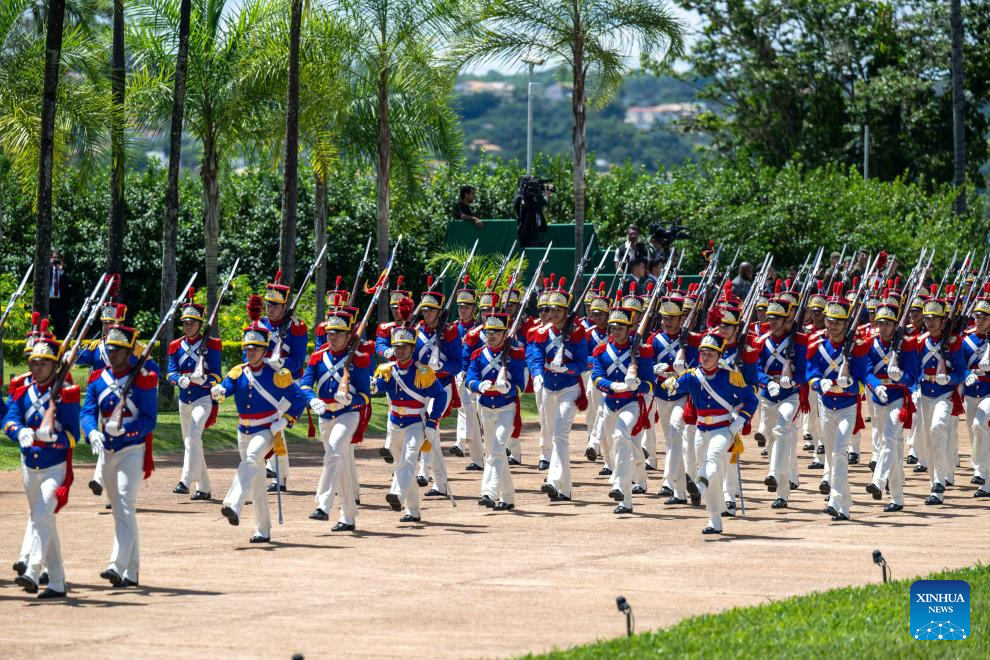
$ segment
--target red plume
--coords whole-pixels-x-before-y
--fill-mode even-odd
[[[282,270],[278,270],[275,275],[273,282],[273,283],[277,284],[281,283],[281,279],[283,274]]]
[[[46,318],[41,320],[40,325],[40,332],[45,334],[48,330],[49,326],[49,320],[50,319]]]
[[[402,298],[397,305],[397,317],[403,320],[409,320],[414,308],[414,304],[412,298]]]
[[[249,318],[252,322],[260,319],[262,311],[263,303],[261,296],[257,294],[251,294],[248,298],[246,306],[246,310]]]
[[[195,294],[195,290],[193,287],[189,287],[188,291],[187,292],[187,296],[189,301],[194,301]]]
[[[677,281],[677,287],[679,290],[682,286],[682,277],[680,276],[678,276]]]
[[[402,285],[404,281],[404,276],[400,274],[397,278],[396,283],[396,289],[401,289]]]
[[[491,291],[493,286],[493,279],[489,277],[486,281],[486,291]]]
[[[894,287],[894,282],[893,280],[888,278],[886,281],[886,289],[890,289]]]
[[[119,321],[123,318],[126,312],[126,305],[121,303],[116,304],[116,317]]]
[[[988,282],[984,284],[983,290],[984,294],[986,294],[990,295],[990,282]]]
[[[778,277],[775,282],[774,289],[774,294],[778,294],[782,292],[782,288],[783,284],[782,280]]]
[[[785,290],[790,290],[791,288],[792,282],[789,278],[785,280]]]
[[[550,278],[549,278],[551,283],[556,280],[556,276],[555,273],[551,273]]]
[[[466,274],[465,275],[463,281],[465,289],[466,288],[467,288],[470,278],[470,275]]]
[[[708,327],[713,328],[721,324],[722,312],[720,308],[716,306],[712,306],[709,311],[706,318],[706,323]]]
[[[894,288],[898,288],[899,286],[900,277],[899,275],[894,278]]]
[[[111,299],[115,298],[120,292],[120,287],[121,279],[120,274],[115,274],[107,276],[111,278],[112,283],[108,291],[108,298]]]
[[[935,296],[938,289],[938,284],[937,284],[933,282],[930,286],[930,290],[931,296]]]
[[[604,293],[605,289],[605,285],[606,286],[604,281],[601,281],[599,284],[599,291],[600,293]]]
[[[710,249],[714,249],[715,245],[715,243],[714,239],[710,239],[708,242],[709,247]]]
[[[724,287],[724,297],[726,301],[730,301],[733,295],[732,290],[732,284],[731,280],[726,280]]]
[[[822,279],[818,279],[817,282],[817,288],[819,292],[822,292],[824,287],[824,282]]]
[[[629,295],[635,295],[637,286],[637,283],[634,281],[629,283]]]
[[[954,284],[951,284],[947,285],[946,290],[947,295],[950,295],[954,293],[956,289],[956,287]]]
[[[888,254],[885,250],[881,250],[877,258],[876,269],[878,271],[886,266],[888,259]]]
[[[335,279],[335,287],[336,289],[340,289],[342,281],[342,277],[341,275],[337,275]]]
[[[543,289],[545,290],[549,288],[549,278],[544,277],[543,280]]]
[[[843,290],[843,285],[841,281],[836,281],[833,286],[833,296],[838,297],[842,296]]]
[[[433,281],[434,279],[432,275],[427,276],[427,290],[432,290]]]
[[[673,282],[668,280],[666,283],[666,289],[667,295],[671,293],[673,289]]]
[[[647,282],[646,289],[647,295],[651,294],[655,287],[655,284],[652,280]]]
[[[561,277],[558,284],[558,288],[563,291],[566,282],[566,278],[565,277]]]
[[[860,278],[859,276],[854,276],[852,282],[852,289],[857,289],[859,284]]]
[[[40,313],[36,311],[33,311],[31,317],[31,326],[32,330],[37,330],[39,326],[40,317]]]

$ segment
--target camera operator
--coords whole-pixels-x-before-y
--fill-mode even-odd
[[[516,213],[518,240],[522,248],[544,245],[538,232],[545,233],[548,228],[544,212],[548,202],[548,196],[553,190],[552,182],[530,175],[523,175],[518,179],[516,195],[513,202],[513,206]]]

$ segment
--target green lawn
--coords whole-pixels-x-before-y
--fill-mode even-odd
[[[914,640],[910,635],[910,579],[862,587],[837,589],[685,620],[670,628],[582,646],[537,657],[555,658],[723,657],[736,658],[904,658],[925,657],[990,658],[990,566],[978,565],[974,567],[932,574],[930,579],[958,579],[967,581],[971,588],[971,638],[962,641],[930,642]],[[617,611],[608,616],[622,617]]]
[[[207,451],[236,447],[237,431],[237,419],[232,400],[223,403],[215,425],[204,434],[204,444]],[[178,416],[176,411],[163,411],[159,413],[154,445],[156,455],[181,453],[183,449]],[[19,447],[4,435],[0,440],[0,469],[14,469],[20,465]],[[387,408],[384,399],[376,397],[373,401],[373,411],[368,430],[369,434],[384,434]],[[307,436],[308,422],[305,413],[297,425],[288,433],[289,444],[316,441]],[[522,408],[523,419],[535,419],[537,414],[532,394],[524,396]],[[85,444],[74,453],[74,462],[93,463],[96,459]],[[88,370],[73,369],[73,377],[77,383],[84,383]],[[441,423],[441,428],[451,429],[456,427],[456,415],[450,415]]]

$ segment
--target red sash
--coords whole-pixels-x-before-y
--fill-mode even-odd
[[[70,490],[74,479],[73,470],[73,449],[69,447],[66,454],[66,473],[62,484],[57,488],[55,493],[57,504],[55,510],[56,514],[67,504]]]

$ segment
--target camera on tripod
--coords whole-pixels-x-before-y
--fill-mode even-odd
[[[523,248],[542,244],[539,235],[548,229],[544,211],[548,203],[547,196],[554,191],[553,181],[526,174],[518,178],[517,189],[513,205],[516,212],[518,239]]]
[[[682,226],[680,218],[676,218],[667,226],[661,222],[656,222],[649,225],[648,229],[651,240],[656,242],[665,250],[669,250],[675,240],[690,237],[690,231]]]
[[[517,195],[522,199],[524,203],[533,204],[539,204],[545,201],[547,194],[555,192],[555,188],[552,180],[538,177],[531,175],[524,175],[519,178],[517,186]]]

